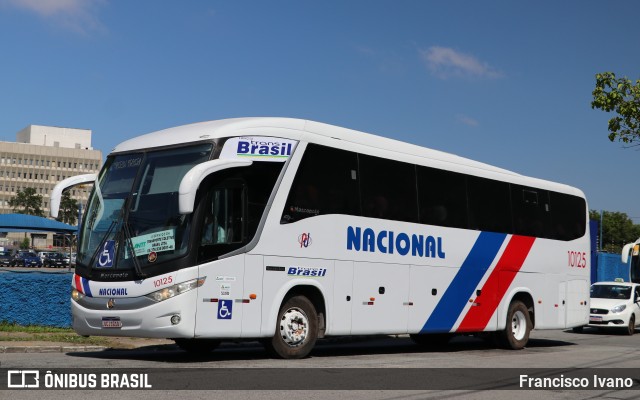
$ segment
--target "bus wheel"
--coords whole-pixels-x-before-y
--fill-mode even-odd
[[[174,339],[174,341],[179,348],[187,352],[196,354],[197,353],[207,353],[212,351],[216,349],[220,344],[220,340],[212,339],[184,339]]]
[[[502,333],[501,341],[504,347],[516,350],[524,348],[528,341],[532,325],[528,309],[525,304],[519,301],[515,301],[510,304],[507,316],[507,323],[505,329]]]
[[[308,355],[314,346],[318,335],[318,319],[316,310],[312,303],[304,296],[294,296],[287,300],[281,307],[278,316],[275,335],[269,340],[264,342],[268,351],[273,355],[280,358],[289,359],[296,359],[303,358]]]

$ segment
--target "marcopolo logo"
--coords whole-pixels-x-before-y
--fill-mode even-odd
[[[403,256],[410,254],[413,256],[445,259],[445,254],[441,237],[437,237],[426,235],[409,234],[402,232],[397,233],[393,231],[384,230],[377,232],[370,228],[365,228],[348,226],[347,231],[347,249],[354,251],[373,252],[371,253],[379,252],[385,254],[392,254],[396,253]]]

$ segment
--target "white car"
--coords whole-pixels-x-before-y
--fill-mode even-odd
[[[613,328],[622,329],[629,335],[633,335],[636,327],[640,322],[640,285],[635,283],[621,282],[600,282],[594,283],[591,287],[590,304],[590,316],[588,326],[600,328]]]

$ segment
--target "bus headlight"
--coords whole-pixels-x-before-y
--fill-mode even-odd
[[[151,293],[145,296],[157,302],[160,302],[171,298],[199,287],[203,285],[205,281],[206,277],[203,277],[181,283],[173,285]]]
[[[74,288],[71,293],[71,297],[74,301],[78,302],[84,298],[86,296]]]

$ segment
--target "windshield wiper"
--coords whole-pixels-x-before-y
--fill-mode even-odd
[[[142,271],[142,267],[137,259],[137,254],[135,253],[135,249],[132,242],[132,237],[128,222],[126,219],[123,224],[123,228],[122,231],[124,235],[125,246],[127,246],[132,255],[132,259],[134,267],[137,277],[142,279],[147,277],[149,275]]]

